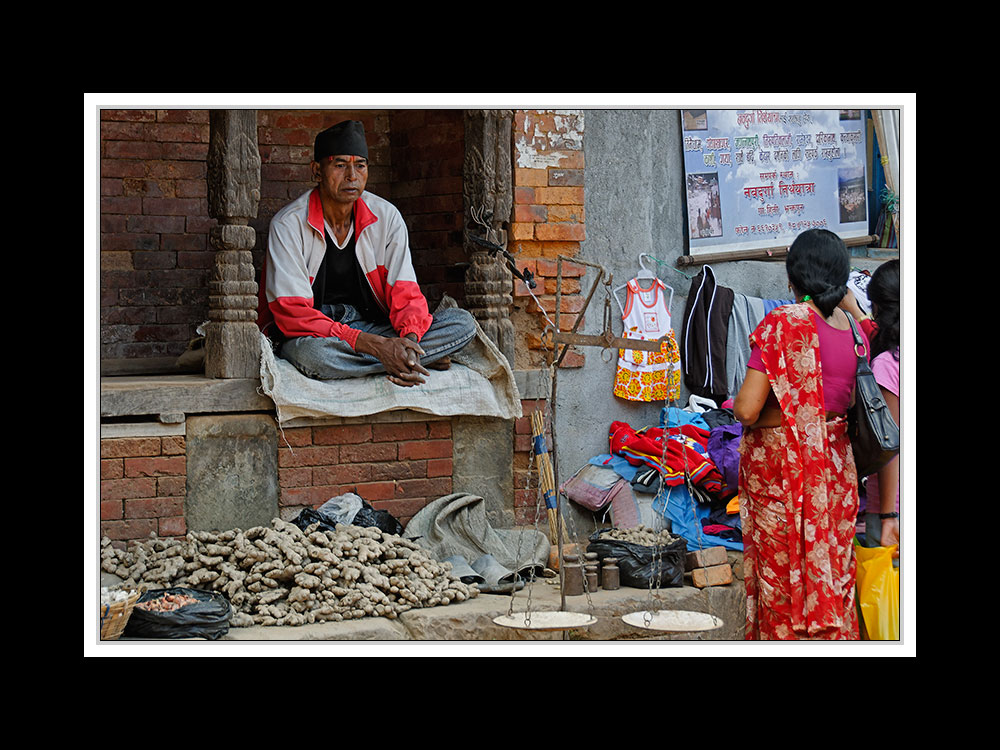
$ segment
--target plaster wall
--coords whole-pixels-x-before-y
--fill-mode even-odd
[[[699,271],[699,266],[676,269],[676,259],[685,252],[684,189],[680,118],[678,110],[587,110],[584,146],[586,170],[585,196],[586,238],[581,247],[579,258],[603,265],[612,276],[615,289],[637,275],[639,254],[646,251],[666,264],[649,264],[674,292],[671,310],[674,331],[680,337],[684,309],[692,277]],[[624,421],[637,428],[657,425],[663,403],[632,403],[611,395],[618,352],[587,347],[584,367],[561,370],[557,373],[555,459],[560,483],[596,455],[607,452],[607,430],[614,420]],[[712,264],[719,283],[746,295],[772,299],[786,299],[789,295],[783,261],[737,261]],[[582,333],[601,333],[603,323],[604,289],[599,287],[586,312]],[[619,308],[612,298],[612,331],[617,335],[623,332]],[[857,267],[874,269],[880,262],[857,257],[851,261]],[[580,284],[587,293],[597,273],[590,268]],[[686,406],[691,393],[683,385],[679,406]],[[618,297],[625,302],[623,289]]]

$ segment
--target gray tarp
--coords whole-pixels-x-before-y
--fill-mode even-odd
[[[306,377],[287,361],[276,356],[268,339],[261,333],[261,382],[263,392],[275,402],[279,424],[284,425],[299,417],[356,417],[403,409],[443,416],[472,415],[512,419],[522,416],[520,398],[512,371],[506,359],[477,323],[477,336],[460,351],[451,355],[452,365],[447,371],[432,370],[424,384],[410,387],[395,386],[382,374],[341,380],[323,381]]]
[[[480,497],[463,493],[457,493],[436,499],[420,510],[406,525],[404,537],[414,540],[440,560],[459,554],[471,563],[485,554],[491,554],[499,564],[512,571],[522,572],[534,567],[543,568],[547,565],[551,544],[543,532],[533,529],[494,529],[486,517],[485,501]]]

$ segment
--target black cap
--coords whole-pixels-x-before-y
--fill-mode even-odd
[[[335,155],[353,155],[368,158],[368,151],[363,124],[359,121],[347,120],[336,124],[321,132],[316,136],[314,148],[314,160],[319,161],[324,157]]]

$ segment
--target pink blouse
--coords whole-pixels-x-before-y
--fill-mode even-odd
[[[819,338],[820,357],[823,376],[824,403],[827,412],[842,414],[847,412],[855,384],[857,368],[857,356],[855,352],[853,334],[850,328],[843,330],[836,329],[813,310],[813,319],[816,324]],[[765,372],[759,348],[753,345],[747,367]],[[777,407],[777,400],[772,391],[768,398],[767,405]],[[868,339],[862,330],[861,334],[868,350]]]

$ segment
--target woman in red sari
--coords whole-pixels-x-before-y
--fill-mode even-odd
[[[856,363],[854,344],[847,313],[836,307],[846,292],[851,259],[841,238],[825,230],[810,230],[798,236],[790,248],[785,265],[796,303],[773,309],[751,335],[752,350],[746,378],[734,402],[734,414],[744,426],[740,467],[740,504],[747,602],[746,640],[858,639],[855,600],[855,563],[853,545],[858,508],[858,479],[847,431],[846,412],[853,400]]]

